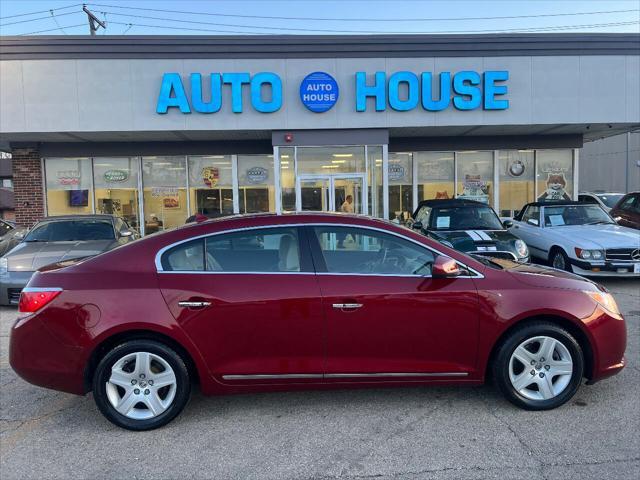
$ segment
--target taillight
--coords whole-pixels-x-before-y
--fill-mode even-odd
[[[33,313],[39,310],[49,303],[63,291],[59,288],[28,288],[23,289],[20,295],[19,304],[19,313]]]

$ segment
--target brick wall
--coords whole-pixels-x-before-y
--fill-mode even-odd
[[[30,227],[36,222],[44,217],[43,178],[41,167],[41,160],[39,150],[33,147],[27,148],[15,148],[12,150],[13,162],[13,171],[15,214],[15,221],[20,225]]]

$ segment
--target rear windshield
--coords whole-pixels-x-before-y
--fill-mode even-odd
[[[598,194],[598,196],[603,203],[609,208],[613,208],[616,204],[624,195],[622,194]]]
[[[24,239],[25,242],[40,242],[73,241],[108,240],[115,240],[115,234],[113,226],[111,222],[102,220],[71,220],[67,221],[54,221],[42,223],[34,228]]]

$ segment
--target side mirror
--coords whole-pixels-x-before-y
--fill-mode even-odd
[[[514,224],[512,220],[504,220],[503,222],[503,226],[508,229],[509,228],[511,228]]]
[[[536,219],[529,219],[528,218],[527,223],[534,226],[539,226],[539,221]]]
[[[461,275],[461,271],[458,266],[458,263],[454,259],[440,255],[436,257],[432,269],[432,278],[453,278],[457,277]]]
[[[22,240],[25,238],[27,232],[23,231],[19,232],[17,232],[14,236],[14,238],[21,241]]]
[[[127,229],[119,231],[119,236],[122,237],[130,237],[134,235],[134,232],[131,230]]]
[[[424,227],[423,226],[422,222],[418,221],[414,221],[411,225],[411,229],[412,228],[416,230],[420,230]]]

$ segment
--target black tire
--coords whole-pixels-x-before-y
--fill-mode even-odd
[[[549,258],[549,265],[556,268],[569,272],[573,272],[571,264],[569,259],[565,252],[560,248],[554,248],[551,252]],[[562,264],[562,268],[559,266],[556,267],[556,261],[561,262]]]
[[[99,409],[107,419],[116,425],[129,430],[139,431],[150,430],[164,426],[175,418],[183,409],[189,399],[191,390],[191,383],[188,370],[183,358],[165,344],[151,340],[137,339],[120,344],[108,352],[100,361],[94,373],[93,382],[93,390],[94,400]],[[176,387],[174,399],[165,411],[152,418],[146,419],[132,419],[118,412],[109,400],[107,392],[107,383],[110,377],[113,365],[125,356],[136,352],[148,352],[159,356],[172,367],[176,380]]]
[[[581,385],[584,371],[584,358],[581,347],[574,337],[565,329],[553,323],[542,321],[535,321],[515,329],[503,340],[496,353],[492,366],[492,378],[498,389],[510,402],[521,408],[528,410],[549,410],[559,407],[571,399]],[[567,348],[573,363],[573,370],[567,386],[555,397],[544,400],[536,400],[528,398],[520,393],[512,384],[509,375],[511,357],[517,347],[527,340],[539,336],[547,336],[559,341]]]

